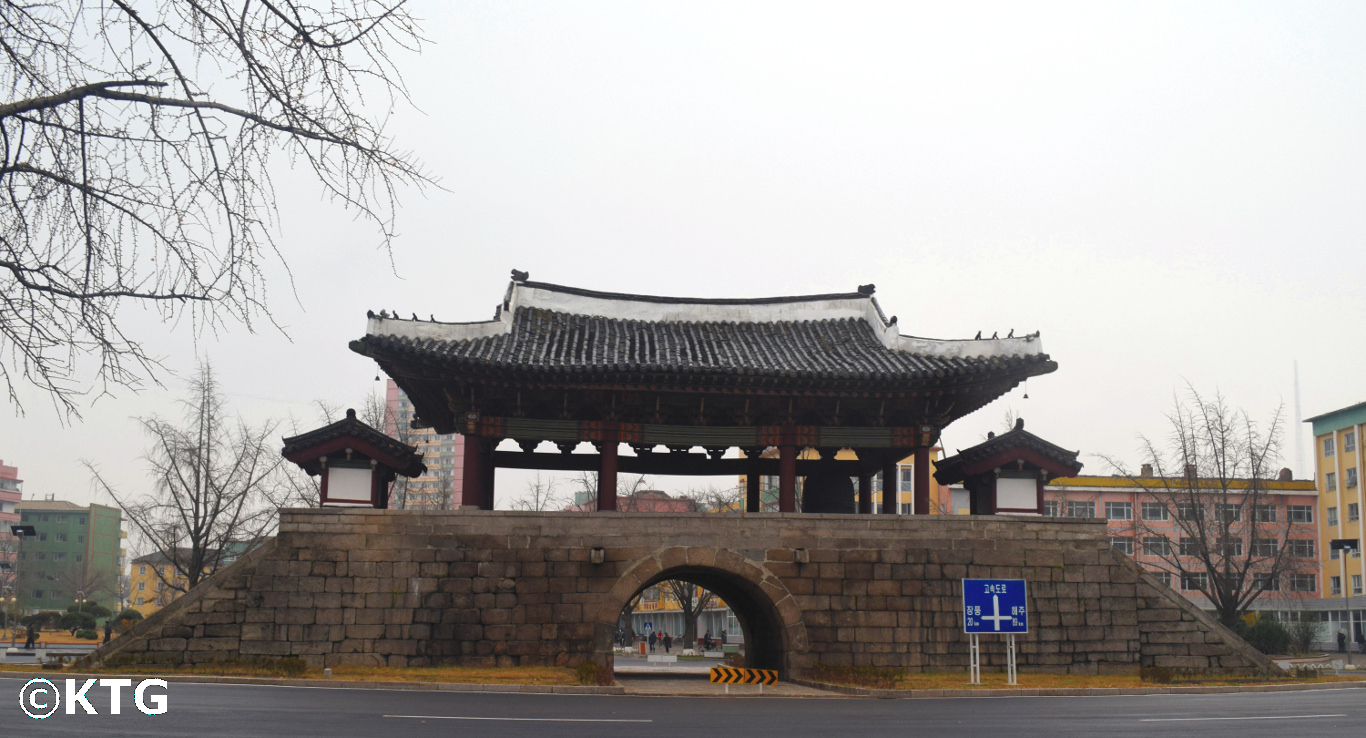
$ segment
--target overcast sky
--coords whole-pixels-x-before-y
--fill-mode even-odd
[[[1162,437],[1172,396],[1187,382],[1266,419],[1282,402],[1293,426],[1293,362],[1298,359],[1304,417],[1363,401],[1366,249],[1366,5],[1359,3],[699,3],[684,3],[419,3],[430,45],[400,60],[417,110],[397,110],[391,128],[401,148],[414,150],[446,189],[406,194],[392,266],[372,233],[328,202],[303,174],[278,171],[281,241],[295,279],[271,282],[272,308],[289,336],[266,329],[197,337],[135,308],[121,313],[130,328],[182,375],[203,355],[213,360],[235,406],[251,420],[292,415],[312,425],[312,399],[354,405],[376,385],[374,364],[346,347],[364,333],[367,308],[463,321],[489,319],[514,267],[538,280],[602,290],[709,297],[752,297],[845,291],[873,281],[881,304],[907,334],[943,338],[1038,331],[1059,368],[946,429],[949,451],[974,444],[1012,408],[1038,435],[1083,453],[1087,473],[1110,473],[1097,452],[1137,461],[1138,434]],[[27,495],[98,501],[80,459],[94,462],[128,491],[147,485],[134,416],[172,412],[183,381],[167,375],[165,387],[101,399],[69,428],[42,398],[26,392],[27,417],[0,419],[0,459],[20,468]],[[505,500],[523,490],[524,476],[500,472],[498,495]],[[1300,476],[1293,439],[1287,436],[1285,462]]]

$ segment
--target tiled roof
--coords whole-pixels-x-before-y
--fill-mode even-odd
[[[16,509],[20,511],[83,511],[88,510],[88,506],[81,506],[65,500],[31,500],[27,501],[22,501],[16,504]]]
[[[1056,465],[1056,469],[1049,471],[1064,471],[1068,474],[1076,475],[1084,465],[1076,459],[1080,452],[1067,450],[1024,430],[1023,419],[1018,419],[1012,431],[990,437],[985,441],[939,461],[936,465],[935,478],[941,484],[954,484],[963,480],[965,468],[969,468],[978,463],[986,461],[1000,454],[1020,449],[1027,449]]]
[[[890,382],[973,376],[1002,370],[1027,377],[1052,371],[1057,367],[1041,350],[1037,334],[998,340],[939,341],[899,335],[895,318],[886,321],[871,294],[872,288],[855,293],[745,300],[707,300],[599,293],[539,283],[514,283],[493,322],[466,324],[447,324],[372,316],[367,336],[350,344],[353,351],[378,359],[487,374],[515,372],[551,380],[587,374],[660,374],[721,377],[730,385],[777,379],[831,380],[841,384],[868,382],[884,387]]]
[[[301,451],[320,446],[331,440],[343,437],[352,437],[360,439],[391,456],[401,464],[398,472],[410,477],[420,476],[427,468],[421,461],[422,457],[415,447],[404,444],[361,421],[357,418],[354,410],[348,409],[346,418],[315,430],[292,437],[283,439],[284,446],[281,453],[286,458]]]

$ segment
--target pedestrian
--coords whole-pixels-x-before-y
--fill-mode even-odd
[[[27,626],[25,648],[27,650],[34,648],[35,643],[37,636],[37,629],[35,624],[31,623]]]
[[[664,634],[664,642],[665,652],[669,653],[671,648],[673,639],[671,635],[666,632]]]
[[[654,653],[657,640],[657,634],[652,630],[648,639],[649,648],[649,652]]]
[[[727,645],[727,630],[723,629],[720,635],[720,641],[722,646]]]
[[[704,635],[703,644],[704,650],[711,650],[711,644],[712,638],[711,633],[708,629]]]
[[[1347,634],[1341,627],[1337,633],[1338,653],[1346,653]]]
[[[106,644],[110,642],[112,630],[112,618],[107,618],[104,624],[104,628],[103,643]]]

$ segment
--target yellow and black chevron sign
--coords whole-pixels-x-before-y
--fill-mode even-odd
[[[738,668],[729,667],[710,667],[710,682],[725,684],[750,684],[773,685],[777,683],[777,671],[773,670]]]

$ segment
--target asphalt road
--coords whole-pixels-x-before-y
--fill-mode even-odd
[[[0,722],[4,735],[25,736],[375,736],[582,736],[586,737],[699,735],[806,736],[1050,736],[1237,736],[1335,735],[1358,732],[1366,717],[1366,690],[1337,690],[1221,695],[1163,695],[1120,697],[1008,698],[938,700],[794,699],[722,699],[413,692],[171,683],[167,689],[167,713],[155,716],[139,714],[128,689],[123,690],[121,715],[110,715],[109,689],[95,685],[87,696],[99,715],[65,714],[65,706],[47,719],[34,720],[20,711],[19,693],[26,680],[0,677]]]

